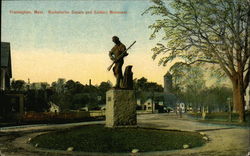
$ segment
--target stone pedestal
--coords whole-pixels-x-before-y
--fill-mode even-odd
[[[113,127],[124,126],[135,125],[137,124],[136,115],[136,101],[135,92],[132,90],[122,90],[112,89],[106,92],[106,127]]]

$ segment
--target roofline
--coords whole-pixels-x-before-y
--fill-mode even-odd
[[[3,43],[3,45],[8,45],[9,49],[9,59],[8,57],[9,61],[8,63],[10,64],[7,66],[3,66],[1,65],[1,68],[5,68],[9,69],[9,77],[12,78],[12,65],[11,61],[12,63],[11,58],[11,49],[10,42],[2,42],[1,40],[1,47]],[[1,59],[1,54],[3,53],[0,53],[0,57]],[[1,64],[1,61],[0,63]],[[7,68],[8,67],[10,68]]]

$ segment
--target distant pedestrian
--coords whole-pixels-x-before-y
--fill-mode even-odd
[[[175,111],[177,116],[178,116],[178,113],[179,107],[176,107]]]
[[[182,108],[180,106],[178,111],[179,111],[180,118],[182,118]]]

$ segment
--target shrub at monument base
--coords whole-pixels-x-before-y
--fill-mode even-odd
[[[29,112],[25,114],[20,118],[21,123],[27,123],[31,124],[36,123],[63,123],[74,122],[87,121],[100,120],[104,120],[104,116],[95,116],[97,117],[90,116],[90,113],[88,112],[74,112],[56,113],[58,114],[47,112],[43,112],[39,113],[35,112]]]
[[[74,151],[95,152],[130,152],[134,149],[138,149],[140,152],[155,151],[163,151],[177,149],[183,149],[183,145],[185,144],[189,145],[190,148],[195,147],[202,146],[205,142],[200,134],[191,132],[172,131],[151,129],[141,128],[108,128],[101,125],[94,125],[88,126],[79,127],[72,129],[54,132],[42,135],[36,137],[30,142],[34,145],[39,143],[39,147],[51,149],[63,150],[67,150],[68,147],[73,147]]]

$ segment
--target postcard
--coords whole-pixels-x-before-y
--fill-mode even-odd
[[[249,125],[250,119],[249,80],[250,59],[249,50],[250,0],[235,1],[223,0],[218,1],[178,0],[82,0],[2,0],[1,17],[1,31],[0,136],[0,156],[53,155],[171,155],[179,156],[190,155],[250,156]]]

